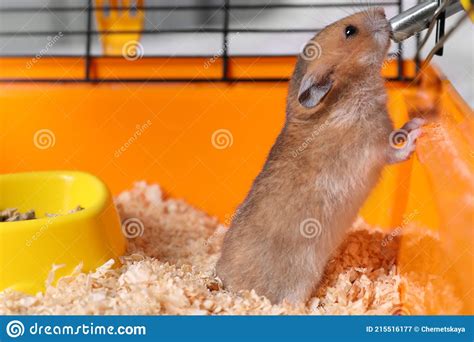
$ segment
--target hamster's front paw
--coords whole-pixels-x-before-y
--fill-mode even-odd
[[[414,118],[403,125],[402,129],[395,130],[391,133],[389,137],[388,162],[392,164],[405,161],[409,158],[414,151],[416,146],[416,139],[420,136],[422,132],[421,127],[425,124],[425,120],[421,118]]]

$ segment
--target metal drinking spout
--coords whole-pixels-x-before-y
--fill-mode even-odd
[[[392,40],[396,42],[400,42],[429,27],[431,22],[433,21],[436,14],[437,9],[443,5],[443,3],[439,4],[437,0],[428,0],[417,5],[405,11],[390,19],[390,23],[392,28]],[[444,0],[448,3],[444,3],[445,9],[445,16],[448,17],[462,10],[463,8],[459,0]]]

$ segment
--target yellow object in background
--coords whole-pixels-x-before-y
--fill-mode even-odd
[[[143,54],[143,49],[139,43],[140,33],[143,29],[144,13],[141,7],[143,7],[143,0],[136,0],[136,6],[139,9],[132,9],[130,1],[122,1],[119,8],[119,0],[95,0],[97,24],[100,31],[112,32],[110,33],[102,33],[100,36],[103,48],[104,55],[121,55],[129,59],[133,60]]]
[[[473,21],[474,23],[474,15],[473,4],[471,0],[461,0],[461,3],[464,8],[469,15],[472,22]]]
[[[35,172],[0,175],[0,209],[15,208],[22,212],[34,209],[38,219],[0,223],[0,290],[10,288],[29,293],[34,293],[42,290],[53,265],[63,265],[56,273],[56,277],[70,274],[75,267],[82,263],[85,271],[94,269],[110,259],[122,255],[126,248],[125,238],[121,232],[120,221],[107,186],[95,176],[81,172]],[[85,209],[69,214],[70,210],[75,208],[79,205]],[[47,217],[46,213],[60,215],[55,217]]]

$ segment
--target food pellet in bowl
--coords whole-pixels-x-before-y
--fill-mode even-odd
[[[27,212],[23,213],[19,212],[17,208],[8,208],[0,212],[0,222],[10,222],[28,220],[34,219],[36,218],[35,211],[33,210],[28,210]]]
[[[84,210],[84,208],[82,206],[78,205],[77,207],[68,211],[67,214],[72,214],[79,211]],[[45,216],[48,217],[54,217],[61,216],[61,214],[51,213],[46,213]]]
[[[23,213],[19,212],[17,208],[6,208],[0,212],[0,222],[11,222],[29,220],[37,219],[36,215],[35,210],[29,210]],[[68,211],[67,214],[71,214],[85,209],[79,205],[76,207]],[[54,217],[61,216],[61,214],[56,214],[46,213],[45,216],[48,217]]]
[[[77,206],[77,207],[68,211],[68,214],[70,214],[80,211],[85,209],[80,205]]]

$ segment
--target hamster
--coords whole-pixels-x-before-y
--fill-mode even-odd
[[[272,148],[260,173],[256,178],[247,196],[238,209],[224,240],[220,258],[216,266],[216,273],[227,289],[234,291],[254,289],[259,295],[264,295],[273,303],[282,302],[297,303],[308,299],[320,281],[329,258],[342,241],[344,234],[354,221],[360,208],[377,182],[385,165],[406,160],[414,150],[416,139],[420,134],[423,121],[419,118],[410,121],[396,132],[387,113],[384,80],[380,74],[382,65],[390,44],[390,26],[382,9],[373,9],[349,16],[326,27],[308,42],[303,52],[299,57],[289,85],[285,124]],[[389,140],[401,139],[405,144],[399,145]],[[304,54],[311,49],[316,53]]]

